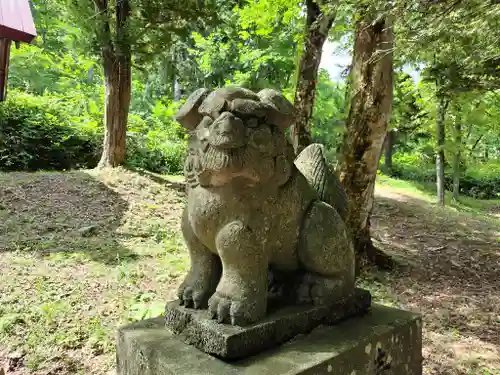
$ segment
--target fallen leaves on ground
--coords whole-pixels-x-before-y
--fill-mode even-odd
[[[439,207],[427,201],[386,187],[377,189],[375,214],[373,220],[373,235],[378,246],[398,260],[401,266],[393,272],[378,275],[379,289],[375,294],[390,295],[394,305],[422,313],[424,322],[424,374],[441,375],[495,375],[500,373],[500,241],[500,221],[492,219],[492,211],[480,214]],[[371,270],[363,276],[372,281],[377,271]]]

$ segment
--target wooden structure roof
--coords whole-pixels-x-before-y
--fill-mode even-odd
[[[14,41],[18,41],[28,43],[32,42],[36,35],[36,31],[28,0],[0,0],[0,38],[5,38]]]
[[[0,0],[0,101],[5,100],[9,65],[10,51],[12,41],[19,42],[31,43],[36,36],[36,30],[30,8],[29,0]]]

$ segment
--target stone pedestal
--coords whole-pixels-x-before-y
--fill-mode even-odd
[[[320,325],[333,325],[343,320],[366,313],[369,309],[371,304],[371,296],[368,291],[361,289],[355,289],[354,293],[349,297],[329,306],[297,305],[277,307],[274,311],[271,307],[266,317],[257,323],[244,327],[234,326],[227,324],[220,324],[215,320],[210,319],[206,310],[200,310],[188,309],[180,306],[178,301],[167,303],[165,320],[167,328],[176,333],[178,338],[188,344],[193,345],[204,352],[228,360],[245,358],[259,353],[267,349],[275,348],[300,334],[307,334]]]
[[[227,362],[205,353],[183,342],[165,327],[164,317],[142,321],[122,328],[118,332],[117,355],[118,375],[237,375],[297,375],[301,374],[364,375],[422,375],[421,334],[421,320],[420,316],[404,311],[377,305],[373,305],[370,311],[361,317],[354,317],[333,326],[321,326],[308,334],[299,336],[284,344],[254,356],[238,361]]]

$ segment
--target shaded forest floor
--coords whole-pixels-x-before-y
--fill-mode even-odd
[[[179,229],[179,217],[184,200],[183,194],[165,187],[157,178],[119,169],[111,172],[81,171],[62,173],[20,173],[0,174],[0,368],[5,368],[8,374],[114,374],[114,334],[119,325],[162,313],[165,299],[172,299],[189,261]],[[400,261],[401,266],[392,273],[365,270],[359,284],[370,289],[377,302],[424,313],[424,374],[447,375],[500,374],[500,202],[465,201],[444,209],[435,207],[430,196],[418,186],[381,177],[377,189],[377,201],[373,219],[374,235],[377,244]]]

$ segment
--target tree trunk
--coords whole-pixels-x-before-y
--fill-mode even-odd
[[[131,55],[129,42],[126,35],[127,21],[130,14],[130,8],[128,0],[121,0],[116,6],[116,47],[115,49],[109,37],[107,42],[102,46],[102,56],[104,72],[105,96],[105,131],[103,151],[98,167],[100,168],[109,167],[116,167],[124,163],[126,152],[126,133],[129,109],[131,98]],[[110,36],[110,30],[109,23],[105,22],[104,27],[105,33]]]
[[[176,88],[177,81],[175,63],[176,65],[175,59],[169,55],[164,57],[163,72],[166,90],[168,93],[169,99],[176,101],[177,87]]]
[[[5,101],[7,96],[7,87],[9,66],[11,45],[11,40],[4,38],[0,38],[0,102]]]
[[[373,246],[370,235],[370,217],[372,212],[374,200],[374,191],[377,169],[392,110],[393,70],[393,31],[391,23],[386,19],[380,18],[376,20],[366,18],[357,22],[356,27],[351,83],[350,109],[343,141],[343,160],[340,171],[341,180],[349,197],[349,208],[347,223],[357,255],[358,271],[361,260],[366,259],[384,268],[390,268],[392,264],[392,259]]]
[[[178,77],[176,77],[174,84],[174,102],[178,102],[181,100],[182,94],[182,87],[178,79]]]
[[[313,112],[316,89],[316,82],[322,54],[322,49],[327,37],[335,16],[335,11],[322,12],[321,5],[323,3],[318,0],[307,0],[307,18],[303,53],[300,60],[294,101],[295,113],[295,120],[291,131],[295,154],[299,153],[312,142],[312,138],[310,126],[310,121]]]
[[[387,174],[392,174],[393,164],[392,158],[393,154],[394,145],[395,137],[396,133],[393,130],[389,131],[388,130],[385,140],[384,152],[385,154],[384,169]]]
[[[445,204],[445,181],[444,162],[445,154],[444,156],[445,134],[445,120],[446,112],[449,101],[443,96],[438,96],[438,103],[436,123],[436,135],[437,141],[436,164],[436,174],[437,194],[437,198],[438,204],[444,206]]]
[[[460,168],[461,158],[461,150],[462,144],[461,131],[462,131],[460,123],[456,123],[454,131],[455,131],[455,145],[456,149],[454,157],[453,168],[453,198],[455,201],[459,201],[460,187],[460,178],[461,172]]]

